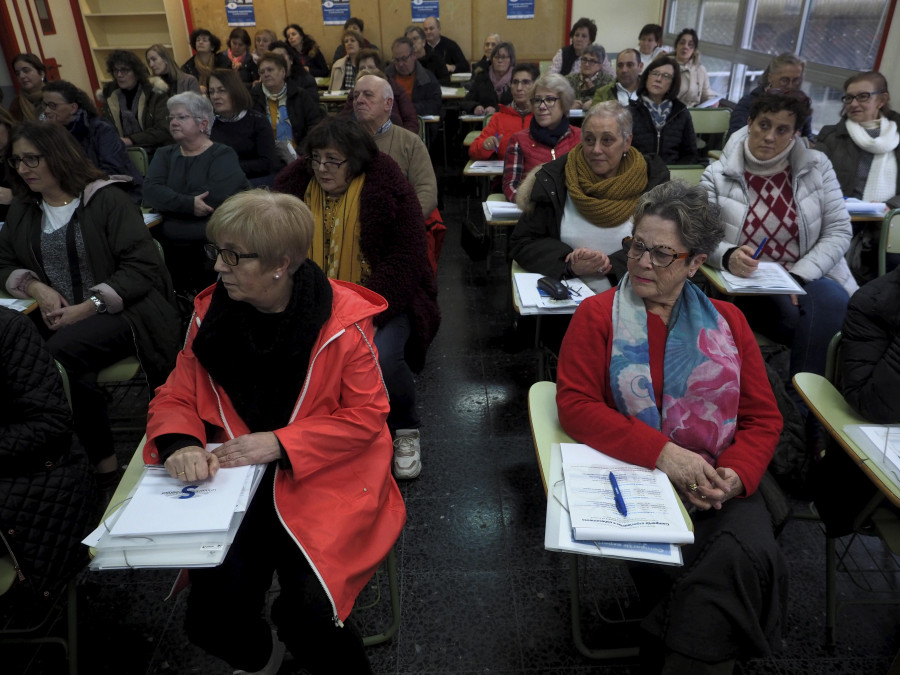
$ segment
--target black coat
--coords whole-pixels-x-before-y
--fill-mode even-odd
[[[657,131],[649,111],[640,99],[629,104],[633,119],[633,129],[632,146],[643,154],[657,154],[667,165],[684,164],[696,164],[699,160],[695,133],[689,111],[680,101],[674,99],[672,109],[662,129]]]
[[[512,101],[511,89],[507,88],[498,99],[495,88],[490,78],[489,70],[479,71],[473,78],[471,86],[461,106],[465,111],[472,111],[479,105],[486,107],[490,106],[498,110],[500,104],[511,105]]]
[[[302,142],[309,130],[324,117],[324,113],[318,104],[306,90],[302,89],[292,80],[287,79],[287,100],[286,105],[293,132],[294,138],[298,149],[302,146]],[[268,119],[269,111],[268,99],[262,89],[262,84],[257,84],[251,91],[251,96],[253,103],[253,109],[262,114]]]

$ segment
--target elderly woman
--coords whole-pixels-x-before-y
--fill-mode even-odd
[[[609,255],[621,250],[621,239],[632,232],[631,215],[641,193],[669,179],[668,171],[658,158],[642,156],[631,144],[631,116],[628,110],[614,101],[595,105],[584,118],[581,140],[569,153],[546,164],[525,183],[520,191],[523,212],[511,236],[509,255],[529,271],[555,277],[578,276],[596,290],[606,290],[624,271],[624,262],[617,258],[615,269]]]
[[[562,344],[558,368],[557,401],[561,425],[573,438],[618,459],[665,473],[687,506],[693,520],[694,544],[683,547],[684,568],[644,566],[632,570],[642,600],[651,608],[643,623],[641,658],[647,672],[731,672],[734,660],[767,655],[780,646],[788,570],[775,540],[770,515],[757,488],[778,443],[782,422],[754,335],[740,311],[730,303],[710,300],[690,281],[724,235],[714,206],[708,204],[703,189],[677,180],[656,187],[641,198],[633,214],[634,232],[621,243],[627,255],[627,273],[616,288],[584,301],[574,315]]]
[[[528,128],[514,133],[510,139],[504,159],[503,191],[508,201],[516,201],[517,190],[527,174],[534,168],[564,155],[580,142],[582,130],[569,124],[568,113],[574,101],[574,92],[563,76],[548,73],[537,80],[530,98],[531,109],[533,116]]]
[[[13,72],[19,84],[19,92],[10,103],[9,112],[16,121],[29,121],[38,119],[43,109],[42,90],[46,77],[46,67],[37,55],[29,53],[15,55],[12,61]]]
[[[250,48],[252,44],[249,33],[243,28],[237,27],[232,30],[229,36],[226,54],[231,66],[238,75],[241,81],[248,90],[253,86],[258,79],[257,63],[250,53]]]
[[[389,307],[375,316],[375,344],[391,403],[388,425],[394,437],[394,474],[399,478],[414,478],[421,470],[419,427],[413,372],[422,369],[426,351],[440,324],[434,275],[427,258],[424,216],[415,192],[393,159],[378,151],[372,136],[353,121],[329,117],[313,129],[305,142],[305,155],[277,176],[275,188],[302,197],[312,210],[315,222],[311,256],[330,278],[361,284],[385,297]]]
[[[107,90],[103,116],[114,125],[126,146],[142,146],[151,154],[157,147],[171,143],[166,116],[166,103],[169,93],[167,85],[159,78],[150,78],[146,67],[133,52],[125,50],[115,50],[109,56],[106,63],[108,72],[114,79],[114,83]]]
[[[603,46],[595,44],[591,44],[584,49],[580,61],[580,71],[571,73],[565,77],[575,92],[574,108],[588,111],[592,105],[592,101],[597,88],[613,83],[616,79],[611,75],[603,71],[603,66],[606,62],[606,52]]]
[[[214,275],[203,271],[202,245],[206,240],[205,230],[209,216],[231,195],[248,187],[247,180],[240,166],[236,152],[226,145],[213,142],[209,137],[213,116],[212,106],[208,99],[190,91],[168,99],[170,128],[175,144],[159,149],[149,165],[144,188],[144,203],[164,216],[164,222],[155,231],[165,250],[167,263],[178,291],[194,294],[214,280]]]
[[[189,639],[240,672],[276,673],[287,645],[299,666],[311,673],[371,673],[360,635],[346,623],[356,598],[396,540],[405,522],[405,508],[390,471],[391,440],[385,423],[389,405],[373,347],[373,318],[386,309],[386,300],[365,288],[328,279],[320,267],[307,258],[315,224],[308,208],[295,197],[257,190],[233,196],[216,211],[209,224],[206,251],[222,278],[195,299],[195,316],[173,372],[150,405],[144,461],[164,465],[171,477],[187,482],[211,480],[220,469],[251,464],[265,464],[265,472],[223,563],[215,568],[190,570],[191,587],[185,625]],[[271,612],[277,638],[261,611],[276,571],[281,587]],[[222,443],[210,453],[204,447],[209,443]]]
[[[266,116],[273,132],[280,158],[287,163],[297,156],[296,149],[300,147],[309,129],[322,119],[323,113],[316,101],[305,89],[301,89],[292,79],[287,79],[288,65],[284,56],[275,52],[268,52],[259,60],[260,83],[253,87],[251,93],[253,109]]]
[[[425,33],[421,26],[411,25],[405,30],[405,37],[411,41],[413,46],[413,52],[416,58],[425,69],[432,73],[442,86],[451,86],[450,73],[442,56],[435,51],[427,44]]]
[[[170,51],[163,44],[153,44],[146,50],[145,57],[149,71],[152,75],[161,79],[168,87],[168,92],[172,95],[189,91],[201,93],[199,82],[194,76],[184,72],[177,65]]]
[[[675,44],[675,58],[679,65],[681,82],[677,97],[686,107],[695,107],[709,100],[716,98],[716,93],[711,90],[707,70],[700,62],[699,41],[695,29],[684,28],[678,35]]]
[[[699,160],[695,132],[690,114],[686,107],[677,97],[680,87],[680,67],[673,56],[663,55],[654,60],[643,70],[638,87],[638,99],[629,103],[634,122],[634,146],[644,154],[654,153],[660,156],[667,165],[684,164],[696,164]]]
[[[505,157],[507,148],[512,135],[520,131],[528,129],[533,118],[530,101],[533,86],[540,74],[538,67],[531,63],[516,65],[512,70],[510,85],[512,100],[509,105],[500,105],[496,113],[491,116],[481,133],[469,147],[468,154],[471,159],[482,160]]]
[[[515,49],[512,43],[502,42],[495,47],[491,54],[490,67],[474,76],[469,90],[461,105],[462,109],[477,115],[491,115],[497,111],[501,105],[510,105],[512,101],[511,79],[516,65]]]
[[[270,45],[278,40],[277,35],[272,30],[266,29],[262,29],[257,31],[254,37],[254,49],[251,54],[254,61],[258,63],[259,58],[266,52],[270,50]]]
[[[293,82],[301,89],[305,90],[317,103],[319,100],[319,89],[316,78],[311,75],[302,64],[302,60],[298,52],[288,43],[282,40],[278,40],[271,43],[269,51],[280,54],[285,58],[286,64],[286,79]]]
[[[787,52],[775,56],[762,73],[758,86],[741,98],[732,112],[727,136],[729,137],[748,124],[748,115],[751,104],[757,97],[767,92],[775,94],[785,94],[796,91],[801,91],[806,63],[801,58],[794,54]],[[801,135],[805,138],[812,136],[811,115],[801,127]]]
[[[791,375],[799,371],[824,374],[828,342],[841,327],[849,297],[857,288],[844,257],[851,242],[850,221],[831,162],[820,152],[808,149],[796,136],[810,114],[810,102],[804,95],[777,95],[769,93],[758,96],[751,104],[749,125],[730,138],[720,159],[705,170],[700,183],[708,190],[710,201],[719,204],[726,238],[710,253],[709,264],[741,276],[750,276],[759,266],[753,254],[762,245],[760,260],[781,263],[802,286],[807,294],[742,297],[737,301],[755,330],[791,348]]]
[[[237,154],[241,170],[253,186],[271,185],[275,174],[281,168],[271,127],[263,114],[251,109],[252,101],[248,91],[234,70],[216,69],[210,77],[208,92],[216,117],[210,134],[211,141],[231,147]]]
[[[342,41],[345,51],[345,55],[335,61],[332,67],[329,89],[333,91],[342,90],[349,90],[354,87],[359,66],[358,61],[361,49],[360,36],[356,30],[344,30]]]
[[[586,48],[595,41],[597,33],[596,23],[591,19],[583,17],[575,22],[570,31],[570,45],[562,48],[554,55],[547,73],[566,76],[573,72],[580,72],[580,58]]]
[[[88,159],[101,171],[112,176],[130,178],[132,186],[129,192],[136,203],[140,203],[143,178],[135,165],[128,156],[125,145],[111,123],[99,116],[92,100],[88,95],[73,84],[64,80],[55,80],[46,84],[43,90],[44,108],[43,116],[46,121],[62,125],[75,137]]]
[[[315,78],[328,76],[329,72],[325,58],[319,46],[313,38],[305,33],[298,24],[289,24],[283,31],[284,38],[297,52],[300,56],[303,67]]]
[[[226,54],[219,51],[221,47],[221,40],[207,29],[199,28],[193,31],[190,36],[190,46],[195,53],[180,67],[184,72],[196,78],[200,84],[201,92],[205,93],[209,76],[214,68],[231,68],[231,62]]]
[[[88,162],[74,137],[60,125],[34,122],[15,128],[9,164],[14,168],[13,182],[16,195],[0,234],[0,283],[15,298],[35,298],[49,351],[66,369],[70,381],[75,429],[97,473],[102,487],[116,486],[119,476],[104,394],[95,384],[99,370],[136,353],[152,390],[168,376],[177,349],[179,324],[169,275],[138,209],[114,180]]]

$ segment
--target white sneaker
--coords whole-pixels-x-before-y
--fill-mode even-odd
[[[420,433],[418,429],[397,429],[393,443],[394,448],[393,461],[393,471],[396,479],[411,479],[417,477],[421,471]]]
[[[238,669],[234,671],[234,675],[277,675],[283,660],[286,648],[284,644],[278,639],[276,631],[272,630],[273,649],[270,658],[262,670],[252,672]]]

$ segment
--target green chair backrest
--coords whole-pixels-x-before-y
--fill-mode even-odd
[[[695,134],[714,135],[721,134],[721,143],[715,144],[719,147],[709,147],[709,149],[716,150],[723,148],[727,138],[727,133],[730,122],[731,110],[727,108],[689,108],[689,112],[691,116]]]
[[[126,148],[129,157],[139,172],[142,177],[146,175],[149,164],[149,158],[145,149],[138,146],[130,146]]]
[[[840,391],[841,353],[842,333],[838,332],[833,337],[829,343],[827,350],[826,361],[826,368],[825,377],[830,382]]]
[[[705,169],[704,165],[668,165],[667,167],[670,173],[670,179],[680,178],[686,181],[693,186],[699,185],[701,177]]]
[[[878,256],[878,272],[879,276],[886,273],[886,258],[887,254],[900,254],[900,209],[894,209],[887,214],[882,222]]]

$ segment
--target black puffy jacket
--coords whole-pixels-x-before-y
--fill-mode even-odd
[[[696,139],[691,117],[687,108],[677,99],[673,100],[673,107],[662,129],[657,131],[649,111],[641,99],[629,103],[633,119],[633,129],[632,146],[643,154],[657,154],[667,165],[686,164],[696,164],[699,160]]]

